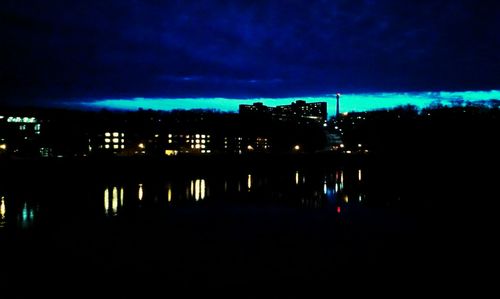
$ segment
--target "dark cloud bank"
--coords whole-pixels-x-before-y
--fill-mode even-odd
[[[4,0],[0,5],[0,31],[3,41],[0,67],[1,85],[0,98],[2,102],[92,98],[145,97],[277,97],[324,94],[339,90],[351,92],[378,91],[461,90],[499,89],[500,60],[498,56],[499,45],[500,11],[498,1],[441,1],[431,0],[390,1],[350,0],[328,1],[137,1],[127,0],[69,1],[58,0],[36,1]]]

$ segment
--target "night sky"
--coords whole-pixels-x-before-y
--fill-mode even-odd
[[[344,93],[475,91],[500,90],[500,33],[500,1],[432,0],[391,1],[387,0],[277,1],[156,1],[110,0],[88,1],[47,0],[41,1],[3,0],[0,4],[0,30],[2,41],[0,60],[0,103],[35,104],[79,102],[109,99],[156,98],[222,98],[241,99],[322,96],[340,91]]]

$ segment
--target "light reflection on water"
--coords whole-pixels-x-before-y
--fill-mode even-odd
[[[369,197],[361,187],[367,179],[365,172],[361,169],[346,170],[342,169],[319,173],[305,169],[292,169],[294,170],[270,173],[260,172],[248,172],[224,175],[186,176],[175,178],[156,179],[152,181],[133,181],[108,183],[104,182],[96,183],[100,186],[84,186],[76,182],[74,187],[65,188],[65,192],[87,190],[88,195],[70,199],[76,209],[76,213],[85,214],[84,209],[93,209],[92,203],[97,198],[100,204],[94,208],[101,215],[108,217],[120,216],[126,210],[132,213],[148,208],[159,209],[184,205],[203,205],[219,202],[237,202],[269,203],[287,206],[314,208],[330,207],[335,210],[339,207],[343,212],[357,206],[365,205]],[[9,220],[24,228],[33,226],[39,212],[38,203],[23,197],[20,193],[8,197],[2,196],[0,202],[0,227],[5,227]],[[57,198],[67,198],[67,194],[57,194]],[[58,206],[63,206],[61,201]]]
[[[274,174],[256,173],[247,173],[239,175],[223,177],[189,177],[181,179],[167,179],[159,183],[153,184],[136,183],[130,192],[136,195],[127,197],[128,189],[127,185],[104,187],[104,208],[106,216],[114,216],[119,215],[125,203],[132,204],[134,200],[124,201],[124,196],[130,199],[134,198],[139,207],[139,202],[146,204],[161,205],[195,204],[202,201],[208,202],[226,200],[237,202],[239,200],[261,201],[263,200],[274,201],[278,200],[283,203],[308,207],[343,206],[342,211],[351,205],[359,204],[367,196],[360,188],[362,169],[355,169],[346,174],[343,169],[320,175],[301,170],[292,171],[293,181],[283,180],[287,175],[278,176]],[[349,188],[344,188],[347,181]],[[306,175],[311,178],[306,180]]]
[[[6,197],[2,196],[0,198],[0,228],[5,226],[6,210],[5,202],[5,198]]]
[[[106,187],[104,193],[104,209],[105,215],[110,216],[116,216],[123,205],[124,190],[122,186],[118,192],[118,186],[112,186],[114,187]]]

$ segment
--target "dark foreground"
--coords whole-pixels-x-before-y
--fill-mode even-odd
[[[377,160],[362,166],[356,164],[327,166],[293,165],[277,170],[271,165],[235,172],[234,168],[219,168],[211,173],[205,169],[193,177],[205,177],[211,193],[203,201],[187,196],[169,201],[163,183],[182,186],[185,174],[168,172],[158,176],[114,175],[85,176],[75,168],[53,176],[47,174],[21,182],[19,178],[3,177],[2,191],[7,203],[7,214],[0,232],[0,280],[7,298],[43,296],[71,298],[76,297],[136,297],[140,298],[212,296],[238,298],[303,298],[332,297],[345,294],[389,295],[404,297],[414,294],[428,296],[470,293],[475,296],[488,293],[492,286],[495,256],[493,244],[496,238],[495,219],[490,200],[497,194],[491,184],[493,180],[472,163],[458,167],[451,161],[432,162],[433,168],[417,162],[409,168],[394,164],[381,166]],[[125,200],[111,216],[103,209],[102,198],[103,190],[115,190],[119,193],[123,185]],[[220,192],[213,186],[222,186],[225,179],[239,176],[243,179],[226,182],[246,185],[247,191]],[[21,197],[37,212],[31,225],[23,225],[25,216]],[[339,183],[338,169],[342,169],[344,191],[329,196],[330,188]],[[137,201],[135,185],[144,181],[144,198]],[[322,181],[331,172],[334,181],[325,181],[325,197],[316,197],[323,189]],[[355,184],[358,167],[363,170],[363,179]],[[247,187],[247,173],[252,175],[252,187]],[[321,179],[317,190],[315,172]],[[189,180],[186,176],[186,189],[189,194]]]

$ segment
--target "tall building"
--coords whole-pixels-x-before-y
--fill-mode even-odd
[[[291,121],[296,123],[300,125],[325,125],[327,118],[327,103],[325,102],[306,103],[305,101],[301,100],[297,100],[297,101],[288,105],[277,106],[274,110],[273,114],[275,119],[286,121]]]
[[[40,141],[41,127],[41,123],[39,119],[31,116],[6,116],[0,115],[0,154],[10,154],[18,156],[43,156],[45,148],[43,148]]]
[[[241,117],[245,119],[248,118],[256,119],[260,118],[261,119],[270,118],[276,121],[284,121],[293,122],[300,125],[310,125],[314,124],[323,125],[327,119],[327,103],[323,102],[307,103],[301,99],[288,105],[281,105],[273,108],[266,106],[262,103],[258,102],[251,105],[240,105],[239,112]]]

